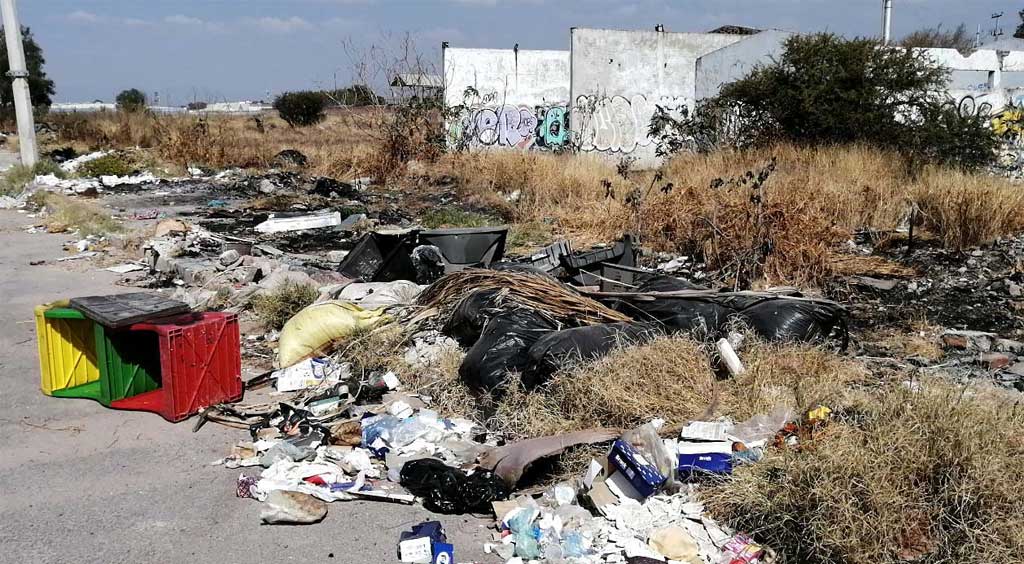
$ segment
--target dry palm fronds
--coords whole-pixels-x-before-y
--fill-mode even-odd
[[[559,321],[588,324],[631,321],[629,317],[580,294],[567,286],[547,277],[530,274],[475,269],[471,269],[447,275],[436,282],[423,292],[418,299],[419,305],[449,313],[465,297],[473,292],[483,290],[498,290],[497,303],[532,309]]]

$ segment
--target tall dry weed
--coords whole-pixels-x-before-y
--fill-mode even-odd
[[[737,468],[732,479],[702,490],[704,499],[715,515],[779,552],[783,562],[872,564],[882,562],[953,562],[973,564],[1019,560],[1019,550],[1024,544],[1024,522],[1019,513],[1019,486],[1024,477],[1024,418],[1017,399],[994,392],[980,393],[937,380],[924,383],[914,392],[899,384],[883,388],[855,408],[837,406],[834,420],[801,448],[772,449],[760,463]]]

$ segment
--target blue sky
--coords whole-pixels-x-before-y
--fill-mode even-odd
[[[398,45],[398,38],[409,32],[423,55],[438,60],[441,40],[460,47],[510,47],[518,42],[520,48],[568,49],[568,29],[573,26],[647,30],[660,22],[670,31],[705,31],[724,24],[779,28],[805,32],[827,30],[850,36],[878,34],[882,0],[19,0],[20,19],[32,28],[47,57],[47,70],[57,87],[56,101],[110,100],[121,89],[133,87],[160,94],[161,102],[180,105],[192,100],[258,99],[287,90],[347,84],[351,80],[353,63],[372,44]],[[991,12],[1006,11],[1002,26],[1011,35],[1017,23],[1017,12],[1024,4],[995,0],[895,0],[894,33],[897,37],[919,27],[965,23],[973,31],[979,22],[989,29]]]

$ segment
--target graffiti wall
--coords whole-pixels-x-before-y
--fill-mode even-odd
[[[571,32],[572,104],[571,108],[572,132],[579,144],[580,150],[605,154],[614,159],[627,155],[635,159],[636,166],[653,167],[658,165],[654,141],[647,136],[650,121],[658,104],[676,113],[685,108],[692,109],[696,93],[696,62],[702,56],[742,40],[744,36],[720,34],[678,33],[655,31],[626,31],[574,28]]]
[[[464,108],[448,121],[448,138],[449,146],[462,147],[470,149],[492,147],[525,150],[560,150],[565,147],[569,134],[567,108],[563,106],[543,107],[516,106],[507,104],[498,107]]]
[[[512,49],[465,49],[447,48],[443,51],[445,76],[445,102],[451,113],[446,122],[447,139],[450,148],[472,150],[501,149],[536,150],[558,150],[567,143],[569,130],[569,53],[564,51],[543,51]]]
[[[950,102],[962,116],[976,116],[987,120],[993,131],[1003,143],[1000,149],[999,164],[1004,168],[1016,170],[1024,169],[1024,88],[988,90],[974,89],[949,92]]]

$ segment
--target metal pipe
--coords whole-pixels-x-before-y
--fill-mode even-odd
[[[891,38],[891,24],[892,0],[883,0],[883,13],[882,30],[883,44],[888,45]]]

